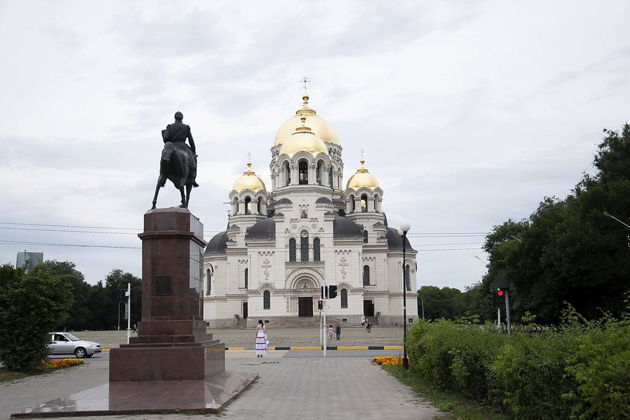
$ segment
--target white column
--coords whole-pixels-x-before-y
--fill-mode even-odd
[[[238,214],[245,214],[245,201],[243,200],[239,200],[238,203]]]
[[[298,170],[297,165],[292,165],[290,166],[291,176],[291,181],[290,185],[294,185],[298,184],[299,180],[298,179]]]
[[[367,211],[370,212],[374,212],[375,210],[375,202],[373,198],[369,197],[368,196],[367,205]]]

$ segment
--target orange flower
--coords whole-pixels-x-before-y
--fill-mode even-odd
[[[372,359],[374,363],[375,363],[379,365],[398,365],[402,364],[402,357],[392,356],[377,356]]]
[[[66,367],[71,366],[75,366],[83,364],[85,361],[80,359],[72,358],[56,360],[48,360],[41,363],[40,366],[45,369],[54,369]]]

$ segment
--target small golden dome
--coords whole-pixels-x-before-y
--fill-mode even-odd
[[[295,132],[297,128],[301,126],[301,117],[306,117],[306,125],[309,126],[315,135],[325,142],[338,145],[340,144],[336,134],[332,127],[323,119],[316,115],[316,111],[308,107],[309,96],[304,94],[302,108],[296,111],[296,115],[285,122],[277,131],[274,142],[274,146],[282,144]]]
[[[353,176],[349,179],[347,184],[347,188],[351,188],[355,190],[365,187],[372,189],[380,187],[380,185],[376,178],[364,167],[365,160],[360,160],[361,166]]]
[[[320,153],[328,153],[326,145],[311,129],[305,125],[307,119],[304,115],[300,117],[301,122],[300,126],[296,127],[292,135],[283,142],[279,152],[280,155],[285,153],[291,156],[301,151],[305,151],[310,153],[314,156]]]
[[[238,192],[248,189],[250,189],[256,192],[260,190],[266,190],[264,183],[251,169],[252,163],[248,161],[247,166],[247,170],[237,179],[233,185],[233,190],[236,190]]]

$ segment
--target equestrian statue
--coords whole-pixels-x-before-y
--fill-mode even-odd
[[[181,196],[181,208],[188,208],[190,193],[193,187],[199,187],[196,182],[197,166],[197,157],[195,144],[191,132],[190,127],[182,122],[183,118],[183,114],[179,111],[174,114],[175,122],[166,126],[166,130],[162,130],[162,136],[164,143],[160,164],[160,172],[155,191],[154,197],[152,203],[152,209],[155,209],[160,188],[164,186],[167,179],[171,181],[180,192]],[[189,147],[186,143],[187,138],[190,145]]]

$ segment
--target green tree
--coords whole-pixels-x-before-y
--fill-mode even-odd
[[[136,324],[141,318],[141,300],[142,280],[130,273],[117,269],[113,269],[107,276],[105,280],[105,286],[106,306],[107,310],[105,318],[107,329],[114,329],[118,328],[118,322],[120,318],[120,328],[126,328],[126,322],[124,322],[124,310],[127,299],[125,295],[128,283],[131,283],[132,294],[131,295],[131,306],[132,310],[131,317],[131,325]]]
[[[10,265],[2,265],[0,269],[0,358],[8,369],[16,371],[33,371],[48,355],[47,343],[49,339],[47,333],[54,329],[66,316],[72,302],[71,287],[67,278],[56,274],[45,265],[36,266],[30,273],[26,274],[20,269],[16,269]]]
[[[543,322],[555,324],[559,319],[563,302],[569,302],[581,313],[591,319],[601,316],[603,309],[617,315],[623,310],[623,296],[629,289],[630,257],[627,236],[630,232],[618,223],[604,216],[605,210],[627,220],[630,216],[630,126],[626,123],[620,133],[604,129],[605,137],[599,145],[594,161],[596,172],[592,175],[585,174],[573,191],[565,199],[545,198],[529,219],[518,222],[510,220],[495,227],[486,239],[485,249],[490,255],[489,271],[480,284],[483,291],[491,292],[497,285],[502,274],[508,280],[516,318],[530,310]]]

